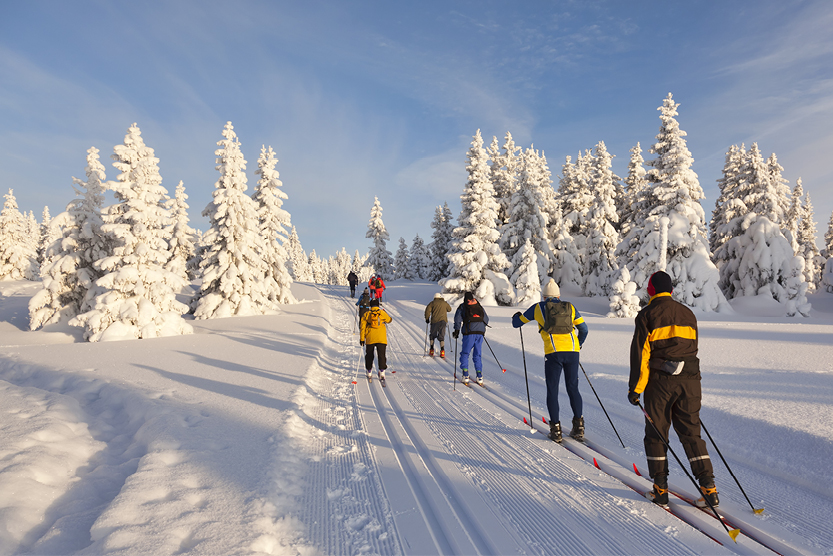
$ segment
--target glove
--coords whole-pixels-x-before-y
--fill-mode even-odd
[[[455,339],[457,339],[459,335],[459,330],[454,330],[452,334],[452,337]]]
[[[365,344],[366,343],[362,340],[360,340],[360,346],[362,346],[362,348]]]
[[[640,404],[639,403],[640,394],[633,392],[629,392],[628,395],[628,399],[631,404],[635,406]]]
[[[519,311],[513,315],[513,319],[518,318],[520,318],[522,315],[523,314]]]
[[[427,318],[425,322],[427,323],[425,324],[429,324],[430,323],[430,319]]]

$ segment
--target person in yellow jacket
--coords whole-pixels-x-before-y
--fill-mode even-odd
[[[379,299],[375,299],[370,302],[370,309],[362,316],[360,324],[360,345],[366,347],[365,363],[367,378],[371,379],[374,359],[374,348],[378,358],[378,373],[380,381],[385,379],[384,373],[387,368],[386,355],[387,338],[386,329],[386,324],[392,322],[392,318],[380,306]]]

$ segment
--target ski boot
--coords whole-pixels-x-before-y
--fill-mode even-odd
[[[469,383],[469,374],[467,369],[462,369],[462,383],[468,385]]]
[[[652,490],[646,493],[646,498],[658,505],[665,507],[668,505],[669,495],[667,485],[667,476],[663,475],[656,475]]]
[[[484,381],[483,380],[482,375],[480,371],[477,371],[476,374],[476,380],[479,385],[483,385]]]
[[[372,372],[369,370],[367,370],[366,373],[367,380],[370,381],[372,380]]]
[[[585,429],[583,416],[576,418],[574,417],[572,421],[573,426],[569,436],[574,439],[578,441],[584,441],[584,435]]]
[[[440,351],[440,356],[441,358],[445,358],[445,351],[446,350],[442,349]]]
[[[550,432],[548,437],[555,442],[560,443],[562,442],[562,433],[561,426],[560,422],[555,422],[555,423],[551,421],[549,424],[550,426]]]
[[[435,352],[434,348],[432,346],[429,350],[428,355],[432,357],[434,356]]]
[[[702,508],[708,508],[710,503],[712,507],[717,508],[719,505],[718,493],[713,481],[711,481],[705,485],[701,483],[700,488],[702,495],[699,499],[695,501],[695,506]]]

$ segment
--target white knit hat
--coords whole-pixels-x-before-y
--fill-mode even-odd
[[[558,285],[551,277],[549,281],[546,285],[543,292],[544,296],[548,298],[553,297],[560,297],[560,289]]]
[[[434,297],[435,299],[442,298],[442,294],[438,292],[439,293],[435,293]]]

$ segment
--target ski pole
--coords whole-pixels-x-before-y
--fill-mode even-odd
[[[648,421],[651,425],[654,431],[663,443],[665,447],[674,457],[692,483],[695,487],[696,491],[700,492],[700,488],[696,481],[685,467],[680,459],[670,446],[668,442],[659,431],[654,422],[644,408],[641,401],[636,400],[639,406]],[[735,543],[740,530],[736,529],[729,530],[729,528],[717,512],[714,506],[708,498],[704,494],[703,498],[716,517],[721,523],[726,531]]]
[[[592,390],[610,423],[620,442],[625,449],[625,446],[614,425],[610,417],[600,399],[593,386],[588,376],[581,363],[579,364]]]
[[[484,341],[494,357],[499,367],[505,374],[506,370],[506,369],[502,367],[497,358],[494,351],[492,349],[490,345],[486,339],[484,334]]]
[[[457,369],[457,360],[456,356],[452,355],[453,356],[455,361],[454,370],[454,386],[453,390],[456,391],[456,385],[457,377],[456,373]],[[455,343],[454,341],[455,348],[455,352],[456,354],[457,342],[457,338],[455,338]]]
[[[723,456],[706,427],[701,420],[700,422],[703,429],[706,433],[715,449],[732,477],[735,481],[755,514],[759,514],[764,512],[764,508],[756,509],[749,499],[736,476],[734,474],[729,466],[727,461]]]
[[[528,400],[529,416],[530,416],[529,425],[532,429],[533,426],[532,424],[531,401],[528,380],[526,360],[525,359],[525,354],[524,343],[523,338],[522,327],[519,327],[521,345],[523,361],[526,386]]]
[[[424,358],[427,354],[427,348],[428,332],[429,324],[427,321],[426,325],[426,329],[424,345],[424,352],[423,356]]]
[[[361,359],[362,352],[361,345],[358,353],[359,355],[357,359],[356,370],[354,374],[354,379],[352,382],[353,384],[357,384],[357,382],[359,367]]]

